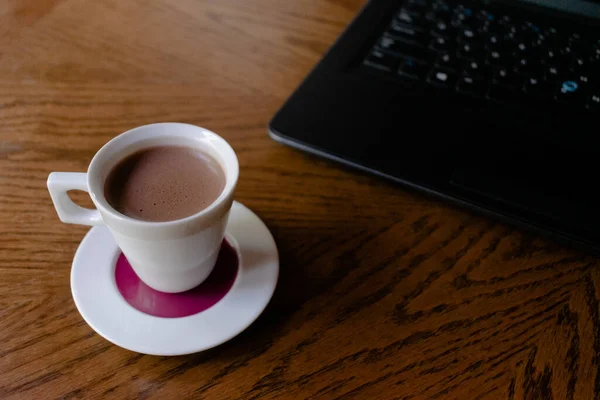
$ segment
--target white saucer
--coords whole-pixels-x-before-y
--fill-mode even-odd
[[[226,236],[227,240],[236,251],[239,263],[233,286],[217,303],[196,314],[175,318],[156,317],[138,310],[127,302],[117,287],[115,270],[120,251],[108,229],[102,226],[92,228],[82,241],[74,257],[71,274],[71,289],[76,306],[85,321],[99,334],[112,343],[129,350],[146,354],[166,356],[189,354],[205,350],[226,342],[246,329],[263,311],[274,293],[279,271],[279,261],[276,245],[269,230],[256,214],[238,202],[233,202]]]

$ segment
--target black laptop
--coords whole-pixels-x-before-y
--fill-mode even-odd
[[[518,224],[600,251],[600,36],[600,1],[566,0],[478,1],[430,0],[371,0],[361,11],[324,57],[274,117],[269,126],[271,136],[284,144],[340,162]]]

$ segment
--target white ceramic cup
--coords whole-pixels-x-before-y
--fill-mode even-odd
[[[128,131],[114,138],[101,148],[93,158],[86,173],[52,172],[48,179],[48,189],[61,222],[86,225],[106,225],[140,279],[155,290],[172,293],[189,290],[204,281],[210,274],[215,264],[223,238],[239,173],[238,161],[234,151],[226,141],[211,131],[193,125],[178,123],[158,123],[139,127]],[[226,182],[222,193],[211,205],[197,213],[186,218],[164,222],[148,222],[125,216],[109,205],[104,195],[104,184],[110,171],[124,158],[144,148],[164,145],[183,146],[197,149],[211,156],[224,169]],[[79,207],[67,195],[68,190],[80,190],[88,192],[97,210]]]

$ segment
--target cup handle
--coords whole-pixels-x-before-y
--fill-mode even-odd
[[[88,209],[77,205],[68,196],[67,191],[72,190],[81,190],[89,193],[86,180],[87,173],[54,172],[49,175],[47,182],[47,186],[60,220],[65,223],[87,225],[98,225],[104,223],[98,210]]]

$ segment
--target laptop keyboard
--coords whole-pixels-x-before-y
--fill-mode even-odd
[[[591,37],[580,32],[564,31],[549,25],[543,26],[514,15],[494,12],[464,4],[442,0],[407,0],[397,12],[390,25],[377,41],[363,61],[364,65],[385,74],[393,74],[402,79],[425,82],[429,85],[473,96],[515,105],[526,102],[545,102],[562,103],[593,112],[600,112],[600,37]]]

